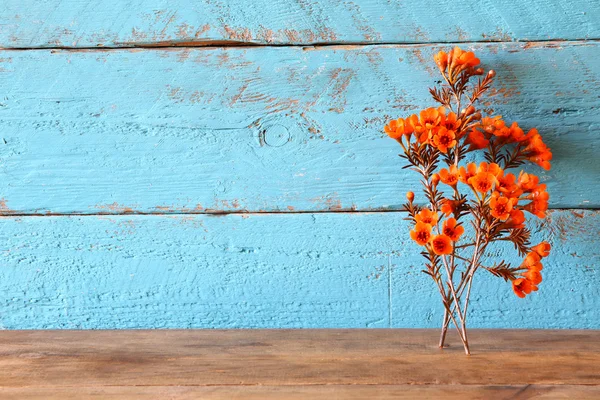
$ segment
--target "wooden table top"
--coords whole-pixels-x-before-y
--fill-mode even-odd
[[[470,341],[473,355],[466,357],[454,332],[448,338],[449,348],[437,349],[438,330],[405,329],[366,330],[230,330],[0,331],[0,395],[1,399],[26,398],[62,399],[81,398],[288,399],[438,398],[443,395],[445,399],[479,398],[600,398],[600,331],[534,330],[470,330]]]

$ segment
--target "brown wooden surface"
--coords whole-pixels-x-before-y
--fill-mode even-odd
[[[476,398],[600,398],[600,331],[471,330],[470,339],[473,355],[465,356],[455,334],[448,337],[450,346],[442,351],[436,347],[438,331],[432,330],[191,330],[185,331],[0,331],[0,398],[204,398],[208,399],[343,398],[413,398],[417,397]]]

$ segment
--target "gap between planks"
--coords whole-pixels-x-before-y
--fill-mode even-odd
[[[191,210],[189,211],[176,211],[170,212],[160,211],[152,212],[140,211],[102,212],[84,213],[80,212],[66,213],[54,213],[50,212],[42,213],[34,213],[6,211],[0,213],[0,218],[31,217],[86,217],[109,216],[131,216],[135,215],[144,216],[156,216],[201,215],[213,216],[217,217],[231,215],[276,215],[299,214],[362,214],[385,213],[402,213],[406,212],[399,209],[368,209],[364,210],[348,209],[316,210],[283,210],[263,211],[233,210],[215,210],[207,209],[200,211]],[[548,212],[559,211],[569,211],[573,212],[582,211],[599,211],[600,208],[594,208],[574,207],[560,208],[549,208]]]
[[[476,45],[485,44],[496,45],[520,43],[532,47],[554,47],[564,45],[573,45],[600,42],[600,38],[579,38],[575,39],[520,40],[505,41],[499,40],[464,41],[410,42],[366,42],[362,41],[330,42],[320,42],[300,44],[289,43],[285,44],[276,44],[227,40],[174,41],[143,43],[126,43],[110,46],[42,46],[20,47],[0,47],[0,51],[32,51],[39,50],[82,51],[129,51],[137,49],[143,50],[162,49],[203,48],[209,49],[218,48],[274,47],[289,48],[299,47],[313,49],[330,48],[389,46],[402,47],[425,47],[441,45],[451,46],[456,45]]]

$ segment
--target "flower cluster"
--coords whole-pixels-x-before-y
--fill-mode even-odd
[[[480,162],[480,164],[470,163],[459,168],[452,164],[449,168],[442,168],[439,173],[433,174],[431,181],[432,186],[436,189],[439,182],[448,186],[453,190],[458,191],[458,183],[466,185],[477,199],[484,202],[489,207],[489,214],[494,220],[503,222],[498,226],[510,230],[524,228],[525,218],[524,210],[540,218],[544,218],[548,205],[548,195],[545,184],[539,184],[539,178],[534,175],[521,172],[517,178],[513,173],[507,172],[495,163]],[[439,213],[448,218],[440,221],[438,212],[425,208],[416,214],[414,229],[410,231],[411,238],[421,246],[428,246],[436,255],[450,254],[452,250],[452,244],[457,241],[464,232],[463,226],[452,215],[456,215],[462,202],[443,197],[440,201]],[[435,236],[432,232],[434,226],[441,222],[441,233]],[[521,203],[531,201],[525,205]],[[410,197],[414,197],[411,191]]]
[[[538,245],[533,247],[531,252],[528,253],[518,270],[523,271],[518,278],[515,278],[512,282],[513,286],[513,290],[517,296],[524,298],[526,295],[538,290],[537,285],[542,282],[541,270],[544,268],[540,260],[548,255],[550,251],[550,246],[547,242],[543,242]]]
[[[505,222],[504,226],[508,228],[523,228],[525,220],[523,211],[527,211],[540,218],[545,218],[549,198],[545,184],[539,184],[539,177],[521,171],[518,177],[512,173],[507,172],[495,163],[481,162],[478,166],[473,162],[459,168],[452,164],[448,169],[442,168],[439,173],[439,180],[457,191],[457,184],[461,182],[469,187],[476,198],[480,200],[485,198],[489,199],[489,209],[492,217]],[[456,212],[457,204],[449,199],[442,199],[441,210],[446,216]],[[437,182],[435,173],[431,182]],[[518,202],[531,201],[523,205]]]
[[[426,206],[415,203],[415,194],[409,191],[405,208],[412,222],[410,237],[423,248],[423,254],[427,260],[425,272],[432,277],[438,286],[446,310],[441,343],[450,320],[459,328],[457,320],[463,323],[459,332],[468,353],[464,322],[474,273],[480,268],[512,282],[513,290],[520,298],[537,290],[541,280],[541,259],[549,254],[550,246],[546,241],[532,247],[529,241],[531,231],[526,227],[527,213],[542,219],[546,216],[549,197],[545,186],[535,174],[514,170],[528,161],[548,171],[551,167],[552,153],[536,129],[532,128],[526,133],[516,122],[508,123],[499,115],[483,116],[476,106],[479,99],[491,86],[496,74],[492,69],[485,73],[474,53],[456,47],[447,53],[442,51],[433,57],[445,82],[442,87],[429,89],[433,98],[441,106],[426,108],[418,113],[390,121],[384,128],[385,133],[399,143],[408,167],[421,175]],[[495,242],[510,242],[525,259],[519,267],[512,267],[504,261],[490,265],[488,246]],[[477,163],[464,161],[470,153],[481,154],[485,160]]]
[[[467,136],[466,141],[472,149],[482,149],[490,146],[490,140],[496,146],[502,146],[508,144],[517,144],[516,152],[522,152],[522,157],[538,165],[546,170],[550,170],[550,162],[552,158],[552,153],[542,140],[541,136],[535,128],[530,129],[526,135],[515,121],[508,127],[505,122],[499,115],[495,117],[486,117],[482,118],[481,123],[474,126]]]
[[[474,53],[469,51],[464,51],[457,46],[448,53],[441,51],[434,56],[434,60],[438,66],[442,75],[446,76],[450,84],[451,83],[456,82],[457,78],[459,77],[460,73],[466,70],[472,69],[480,64],[480,60],[476,57]],[[472,73],[470,74],[474,75],[477,73]]]
[[[457,140],[461,138],[458,131],[461,121],[454,112],[446,113],[446,107],[440,107],[436,108],[428,108],[420,112],[419,115],[414,114],[405,119],[401,118],[392,121],[384,127],[385,132],[394,139],[399,140],[404,137],[409,141],[411,136],[415,136],[416,140],[421,144],[427,144],[437,148],[441,153],[446,153],[457,144]]]
[[[454,218],[447,218],[443,222],[440,234],[435,235],[432,233],[433,227],[437,225],[439,217],[438,214],[428,209],[424,209],[415,215],[416,222],[413,230],[410,231],[411,238],[421,246],[426,246],[437,255],[450,254],[452,250],[454,242],[458,241],[464,232],[464,227],[456,222],[458,221]]]

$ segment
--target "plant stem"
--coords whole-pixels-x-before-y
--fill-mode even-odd
[[[453,321],[463,345],[466,343],[459,325],[454,317],[454,313],[450,311],[449,299],[448,298],[442,284],[441,280],[438,276],[435,280],[438,287],[439,292],[442,297],[442,301],[445,308],[445,316],[449,316],[449,318]],[[447,329],[448,324],[445,324],[445,328]],[[444,336],[445,338],[445,333]]]
[[[480,247],[481,243],[481,237],[478,235],[476,239],[474,255],[470,265],[467,269],[468,272],[457,288],[459,299],[466,288],[468,288],[464,306],[463,317],[460,321],[465,323],[463,326],[463,334],[466,340],[467,336],[466,333],[466,316],[468,309],[468,305],[470,294],[473,276],[478,267],[479,259],[485,250],[487,243]],[[449,311],[452,313],[458,308],[460,313],[460,305],[456,302]],[[445,324],[442,328],[442,331],[448,327],[449,321],[445,316],[444,323]],[[466,348],[468,350],[468,343]]]
[[[441,333],[439,345],[440,348],[443,348],[445,340],[449,322],[450,320],[449,316],[448,311],[449,310],[445,309],[443,323]]]
[[[453,281],[452,280],[452,275],[445,257],[442,257],[442,261],[445,268],[448,279],[448,285],[452,294],[454,301],[457,306],[456,308],[461,325],[459,326],[456,322],[454,315],[449,305],[446,305],[451,317],[455,324],[460,336],[464,346],[465,352],[468,356],[470,354],[466,332],[465,320],[461,310],[459,300],[455,290]]]

